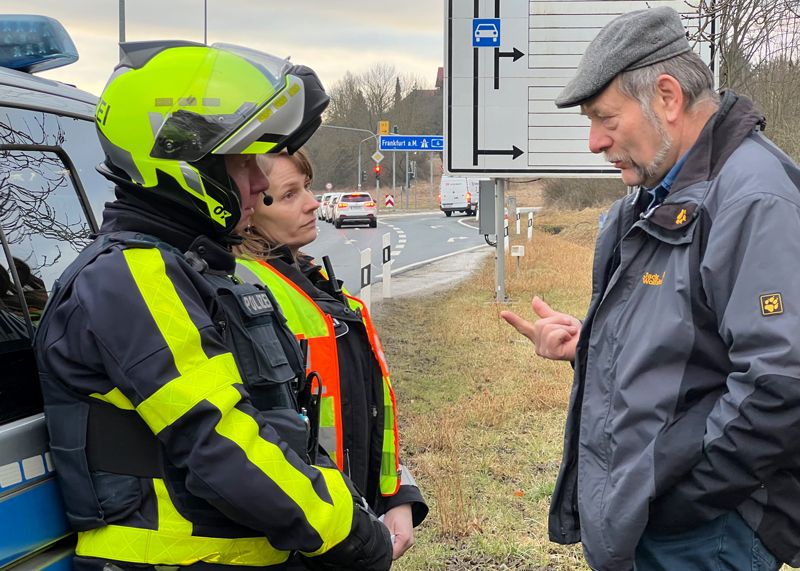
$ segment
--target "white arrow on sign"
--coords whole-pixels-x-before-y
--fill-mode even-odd
[[[376,150],[374,154],[370,157],[376,162],[376,164],[381,162],[384,157],[384,156],[380,151]]]

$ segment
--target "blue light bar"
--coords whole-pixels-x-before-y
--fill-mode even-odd
[[[61,67],[77,61],[78,54],[74,44],[63,26],[56,20],[45,16],[23,15],[0,15],[0,66],[30,73]]]

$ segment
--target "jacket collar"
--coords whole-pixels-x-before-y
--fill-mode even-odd
[[[715,114],[709,119],[689,153],[687,160],[673,184],[673,192],[698,182],[710,180],[716,176],[732,153],[739,147],[743,140],[753,133],[758,128],[765,129],[765,117],[757,111],[749,99],[737,95],[730,89],[723,93],[719,108]]]
[[[210,270],[232,274],[235,269],[235,258],[230,251],[228,244],[210,238],[165,217],[142,201],[130,197],[127,193],[117,192],[117,201],[106,204],[100,234],[122,231],[138,232],[156,237],[185,253],[193,252],[206,263]],[[228,236],[226,242],[233,243],[239,239],[235,236]]]

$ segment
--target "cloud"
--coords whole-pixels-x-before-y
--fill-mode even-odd
[[[279,5],[274,1],[238,0],[206,0],[208,4],[208,42],[221,41],[240,44],[282,56],[291,55],[293,61],[307,65],[316,70],[325,84],[330,86],[348,70],[358,73],[378,62],[393,65],[399,73],[419,76],[432,84],[443,57],[443,11],[439,3],[428,0],[407,0],[391,3],[363,0],[299,0]],[[25,0],[25,12],[51,16],[61,21],[75,42],[81,59],[70,67],[42,74],[55,79],[68,82],[93,93],[100,93],[118,58],[118,3],[107,0]],[[130,41],[156,39],[182,39],[203,42],[203,2],[199,0],[129,0],[126,5],[126,39]],[[20,13],[19,1],[0,0],[0,13]]]

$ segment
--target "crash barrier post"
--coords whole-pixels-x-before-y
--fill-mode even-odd
[[[382,290],[383,298],[392,298],[391,285],[391,265],[392,267],[391,252],[390,233],[385,233],[383,236],[382,262],[383,260],[382,279]]]
[[[528,241],[531,241],[533,236],[533,220],[534,214],[531,210],[528,214],[527,238]]]
[[[359,294],[359,296],[365,305],[368,311],[371,309],[371,248],[367,248],[361,251],[360,261],[361,287]]]

